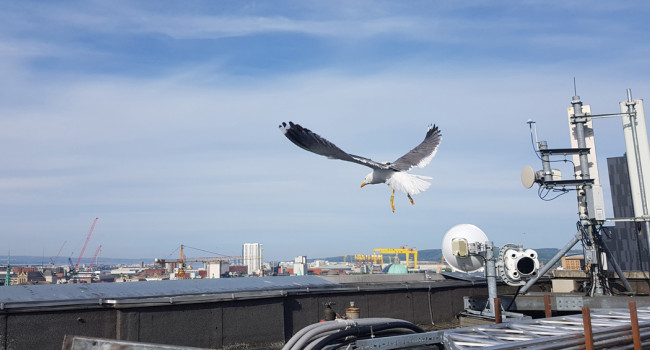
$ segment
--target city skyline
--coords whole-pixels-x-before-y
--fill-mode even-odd
[[[55,256],[65,241],[61,257],[78,257],[94,218],[99,218],[85,256],[102,244],[102,255],[113,257],[163,257],[182,244],[226,255],[238,255],[244,242],[260,242],[269,261],[296,256],[320,257],[339,245],[341,253],[363,253],[379,247],[439,248],[443,234],[456,224],[470,223],[480,227],[497,246],[512,242],[532,247],[561,247],[575,234],[576,204],[574,191],[549,203],[538,199],[535,189],[523,189],[519,176],[523,166],[542,167],[533,150],[527,120],[536,120],[539,138],[558,148],[570,146],[566,111],[575,90],[594,113],[615,113],[630,87],[634,98],[650,99],[650,68],[646,63],[650,45],[646,2],[607,3],[463,2],[334,2],[258,1],[177,3],[81,2],[60,4],[26,1],[5,3],[0,14],[0,146],[3,155],[0,170],[0,226],[3,254]],[[396,213],[389,206],[390,188],[381,185],[358,188],[369,170],[305,152],[289,142],[277,128],[280,122],[292,120],[318,133],[347,152],[391,162],[421,141],[429,124],[439,125],[443,140],[431,165],[412,173],[433,177],[432,186],[409,202],[405,195],[395,194]],[[625,153],[620,119],[594,121],[601,179],[607,203],[607,217],[613,217],[605,159]],[[558,165],[567,177],[571,166]]]

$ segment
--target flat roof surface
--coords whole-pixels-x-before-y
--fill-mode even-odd
[[[163,297],[231,293],[314,288],[327,288],[338,287],[339,285],[316,276],[272,276],[268,277],[252,277],[213,279],[168,280],[139,282],[59,284],[21,285],[6,286],[0,287],[0,305],[6,306],[13,303],[64,302],[105,299],[157,298]]]

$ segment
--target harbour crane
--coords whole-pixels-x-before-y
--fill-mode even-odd
[[[89,233],[86,240],[80,255],[74,267],[75,270],[78,270],[78,267],[83,256],[83,255],[93,231],[98,220],[96,217],[92,225]]]
[[[169,260],[156,258],[154,261],[155,264],[159,264],[164,267],[167,264],[171,264],[174,270],[177,266],[176,277],[178,279],[185,279],[189,278],[189,274],[185,273],[186,263],[186,259],[184,255],[184,245],[181,244],[180,249],[180,255],[178,260]]]
[[[57,260],[60,255],[62,251],[62,250],[67,242],[68,241],[64,241],[64,242],[61,247],[56,256],[57,257],[51,258],[50,257],[50,261],[51,265],[55,265],[55,261]]]
[[[71,272],[75,270],[75,268],[72,262],[71,257],[68,257],[68,259],[70,270]]]
[[[410,267],[410,257],[412,254],[414,258],[413,263],[413,267],[418,270],[417,258],[418,260],[418,251],[413,248],[407,248],[404,246],[401,247],[396,249],[394,248],[376,248],[373,250],[374,254],[382,256],[382,265],[383,263],[383,254],[406,254],[406,259],[407,267]]]
[[[94,254],[94,255],[89,266],[89,270],[91,270],[95,262],[97,257],[101,250],[102,246],[103,245],[99,245],[99,246]]]

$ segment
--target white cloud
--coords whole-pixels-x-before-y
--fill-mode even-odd
[[[352,12],[333,15],[254,13],[210,16],[184,12],[172,15],[127,6],[113,10],[123,15],[102,14],[103,9],[91,6],[79,9],[44,7],[33,20],[57,21],[51,35],[30,33],[34,26],[16,17],[0,48],[7,60],[0,64],[4,74],[0,87],[0,146],[3,165],[0,174],[0,204],[4,210],[0,230],[11,235],[11,246],[26,247],[35,240],[57,251],[64,239],[82,239],[93,218],[100,216],[99,233],[105,256],[148,256],[175,249],[180,243],[225,247],[224,254],[237,254],[243,240],[258,240],[265,244],[265,252],[277,258],[301,254],[316,255],[338,254],[334,246],[318,246],[320,239],[344,243],[362,253],[379,244],[436,248],[444,231],[459,222],[476,223],[500,243],[525,232],[533,245],[562,246],[572,232],[576,213],[571,195],[547,204],[519,185],[519,170],[525,165],[539,166],[531,148],[526,119],[536,119],[541,137],[557,148],[569,145],[565,110],[573,93],[572,78],[578,75],[578,93],[599,112],[615,112],[626,87],[633,87],[635,96],[647,97],[650,87],[641,60],[629,67],[639,73],[631,76],[610,68],[631,65],[625,56],[612,63],[593,60],[579,68],[556,61],[539,63],[535,57],[510,58],[506,51],[497,64],[469,57],[439,61],[417,50],[375,70],[359,73],[342,61],[272,75],[234,74],[226,63],[206,58],[193,65],[183,62],[165,63],[151,76],[130,70],[98,73],[43,68],[33,61],[49,57],[71,57],[79,53],[83,63],[92,66],[94,57],[126,54],[117,45],[100,49],[69,33],[82,28],[114,39],[138,41],[145,32],[186,39],[211,38],[290,32],[331,39],[367,40],[390,36],[390,44],[407,42],[497,45],[521,38],[516,35],[490,39],[476,32],[490,25],[488,34],[537,29],[513,19],[505,27],[495,21],[476,22],[476,17],[460,14],[445,19],[443,14],[402,12],[392,16],[380,9],[366,16]],[[432,189],[416,197],[415,207],[398,194],[396,214],[390,213],[388,186],[358,188],[368,169],[352,164],[328,160],[295,147],[277,129],[278,123],[292,119],[335,142],[346,151],[379,160],[394,160],[418,143],[430,122],[440,125],[444,140],[433,164],[416,172],[434,177]],[[622,155],[617,129],[608,123],[598,133],[601,155]],[[556,33],[536,32],[527,35],[542,54],[547,46],[563,49]],[[586,30],[574,38],[586,38],[592,47],[599,42]],[[581,54],[566,50],[567,60],[579,60]],[[18,254],[42,254],[40,245],[36,252],[26,249]]]

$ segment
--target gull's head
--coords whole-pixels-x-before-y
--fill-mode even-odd
[[[371,172],[364,178],[364,182],[361,185],[361,187],[363,187],[368,184],[372,184],[373,182],[374,177],[373,176],[373,172]]]

